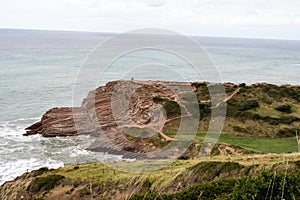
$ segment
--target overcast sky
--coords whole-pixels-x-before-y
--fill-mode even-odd
[[[93,31],[102,32],[122,32],[142,28],[160,28],[169,29],[184,34],[206,36],[243,37],[262,38],[300,39],[300,0],[0,0],[0,28],[15,28],[38,29],[63,30]]]

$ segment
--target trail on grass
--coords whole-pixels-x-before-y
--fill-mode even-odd
[[[174,138],[170,137],[163,133],[163,129],[165,124],[168,122],[173,120],[183,118],[181,117],[191,116],[190,112],[187,109],[183,104],[182,106],[187,113],[186,115],[174,117],[172,118],[166,119],[166,117],[164,114],[163,110],[160,110],[159,113],[158,117],[155,121],[151,121],[151,123],[147,124],[136,124],[124,125],[121,127],[130,127],[143,128],[147,128],[159,133],[166,141],[170,141],[175,140]],[[220,106],[220,104],[228,101],[236,95],[240,90],[240,88],[237,88],[232,94],[228,96],[222,101],[217,104],[213,107],[210,108],[215,108],[219,106]],[[181,105],[179,99],[174,100],[180,105]]]
[[[212,107],[210,108],[215,108],[219,106],[223,103],[225,103],[231,99],[239,92],[241,88],[237,88],[232,94],[228,96],[222,101],[216,104],[216,105]]]

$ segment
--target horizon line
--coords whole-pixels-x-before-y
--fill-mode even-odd
[[[29,31],[45,31],[60,32],[64,32],[83,33],[88,33],[107,34],[112,35],[123,34],[121,33],[123,32],[106,31],[100,32],[101,31],[82,30],[70,30],[52,29],[48,29],[30,28],[26,28],[4,27],[0,27],[0,30],[10,30]],[[194,37],[213,38],[217,38],[232,39],[236,39],[263,40],[272,40],[291,41],[300,41],[300,39],[290,38],[274,38],[256,37],[238,36],[212,35],[195,35],[183,34],[178,32],[179,34],[184,35],[188,37]],[[124,33],[128,32],[129,31],[124,31],[123,33]],[[137,30],[139,29],[134,29]]]

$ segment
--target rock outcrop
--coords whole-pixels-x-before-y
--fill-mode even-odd
[[[161,113],[165,112],[154,102],[155,97],[180,104],[178,97],[175,93],[179,94],[181,90],[186,92],[188,87],[192,91],[191,83],[187,83],[151,81],[113,81],[90,92],[87,97],[83,100],[81,107],[71,108],[55,108],[51,109],[43,115],[40,121],[26,128],[25,136],[36,134],[40,134],[45,137],[67,136],[71,136],[83,134],[91,134],[100,138],[88,149],[92,150],[113,153],[119,153],[123,150],[135,153],[140,153],[147,152],[159,149],[158,143],[167,142],[168,137],[160,134],[160,130],[154,126],[150,126],[153,121],[160,116],[167,118],[167,116]],[[151,136],[153,140],[151,144],[145,139],[141,138],[138,142],[130,136],[127,129],[134,128],[142,129],[147,132],[151,129],[157,133]],[[164,124],[156,125],[162,130]]]

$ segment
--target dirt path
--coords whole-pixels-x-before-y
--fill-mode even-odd
[[[163,129],[165,124],[168,120],[167,121],[164,115],[163,111],[160,111],[158,119],[154,122],[152,122],[149,124],[142,124],[138,125],[134,124],[130,125],[125,125],[121,127],[132,127],[143,128],[147,128],[159,133],[162,137],[166,139],[166,141],[170,141],[175,140],[175,139],[168,136],[163,133]]]
[[[163,131],[164,126],[166,123],[167,122],[177,119],[179,119],[186,116],[190,116],[191,115],[188,111],[185,106],[183,106],[186,111],[189,114],[182,116],[175,117],[168,119],[166,119],[162,110],[159,111],[159,115],[155,122],[151,122],[150,124],[145,124],[135,125],[137,124],[129,125],[124,125],[121,127],[131,127],[144,128],[148,128],[154,131],[159,133],[162,137],[166,139],[166,141],[170,141],[175,140],[175,139],[164,134]],[[213,107],[212,108],[218,107],[220,104],[228,101],[236,95],[240,90],[240,88],[237,88],[232,94],[228,96],[221,102],[220,102]],[[177,97],[175,101],[180,105],[179,103],[180,103]]]
[[[242,88],[237,88],[232,94],[228,96],[222,101],[216,104],[216,105],[210,108],[215,108],[219,106],[220,106],[221,103],[225,103],[235,96],[240,90]]]

